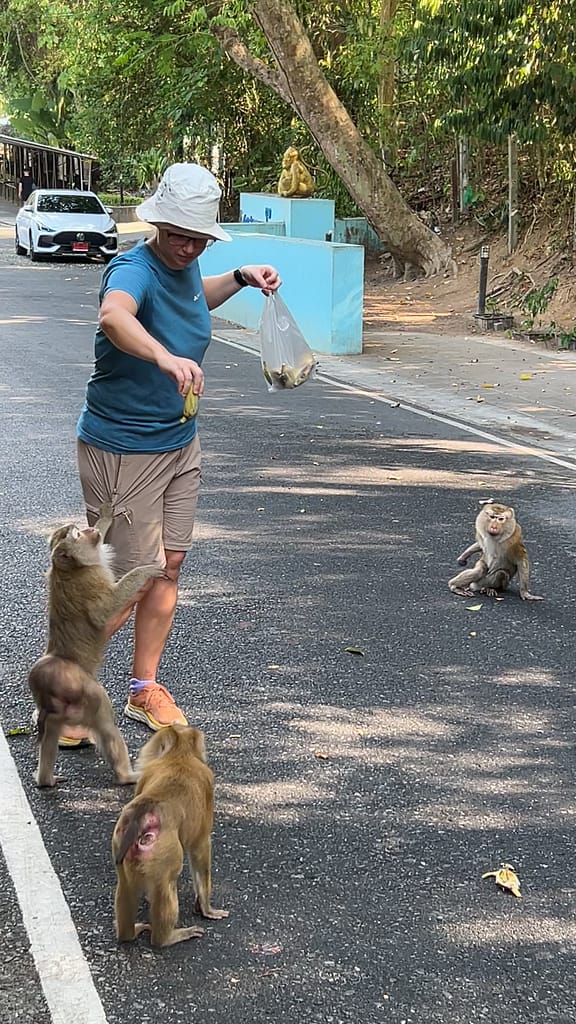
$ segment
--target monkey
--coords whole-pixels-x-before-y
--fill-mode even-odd
[[[144,931],[150,931],[152,945],[166,947],[203,934],[203,929],[197,926],[176,928],[179,912],[177,883],[183,868],[183,855],[187,854],[196,894],[195,912],[206,918],[217,920],[228,917],[228,911],[211,907],[211,834],[213,822],[213,773],[206,761],[204,734],[196,728],[175,723],[158,731],[141,749],[136,766],[140,775],[134,797],[121,812],[113,832],[112,851],[117,880],[115,895],[115,926],[118,941],[131,941]],[[138,904],[143,893],[149,905],[150,923],[136,923]]]
[[[59,780],[54,775],[59,736],[66,725],[81,725],[92,731],[105,757],[115,771],[118,783],[129,784],[136,781],[126,745],[116,725],[110,699],[97,678],[107,639],[106,628],[108,621],[133,602],[148,580],[163,576],[163,571],[158,565],[147,565],[133,569],[116,582],[110,565],[114,550],[103,542],[112,521],[112,508],[104,504],[95,527],[82,530],[71,524],[60,527],[50,537],[51,564],[48,574],[49,635],[45,654],[32,666],[28,680],[36,706],[39,754],[36,782],[39,787],[54,787]]]
[[[539,601],[544,599],[529,592],[529,561],[520,526],[517,522],[513,508],[491,501],[483,504],[477,516],[475,524],[476,540],[457,558],[458,564],[465,565],[472,554],[480,553],[480,557],[473,568],[464,570],[451,579],[448,585],[453,593],[468,596],[473,593],[481,593],[494,597],[506,589],[514,576],[518,573],[521,600]]]

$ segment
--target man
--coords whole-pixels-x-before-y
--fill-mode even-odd
[[[36,187],[32,176],[32,168],[28,166],[24,168],[22,177],[19,182],[18,187],[18,198],[22,204],[26,203],[29,197]]]
[[[133,666],[125,713],[155,730],[173,722],[187,723],[169,691],[157,681],[158,668],[172,625],[177,602],[179,572],[192,542],[193,523],[200,482],[200,447],[194,414],[189,420],[183,416],[185,396],[191,388],[196,397],[203,393],[204,379],[201,363],[211,338],[210,312],[247,285],[270,294],[282,283],[275,267],[250,265],[202,280],[196,259],[210,243],[232,239],[217,221],[221,191],[213,175],[200,165],[180,163],[167,168],[155,194],[137,209],[138,218],[156,226],[154,237],[114,259],[104,273],[100,296],[99,326],[95,339],[95,368],[87,386],[86,401],[78,423],[78,463],[89,523],[93,524],[103,501],[113,504],[114,522],[107,539],[116,551],[115,567],[119,574],[138,564],[157,562],[165,568],[165,576],[152,582],[136,603]],[[61,739],[67,747],[87,741],[78,730]],[[132,607],[109,625],[111,635],[130,617]]]

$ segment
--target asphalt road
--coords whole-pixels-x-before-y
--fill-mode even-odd
[[[157,953],[145,938],[118,948],[113,935],[113,871],[109,849],[112,826],[129,793],[114,786],[107,765],[92,751],[61,754],[67,780],[54,792],[37,791],[31,781],[35,755],[29,736],[9,737],[10,750],[68,905],[108,1024],[210,1020],[252,1024],[377,1024],[538,1024],[576,1019],[574,664],[575,479],[564,469],[316,380],[294,393],[268,395],[255,357],[214,341],[206,364],[207,390],[201,405],[204,478],[196,545],[186,562],[179,610],[161,675],[193,722],[204,729],[217,781],[217,814],[214,839],[214,902],[231,910],[228,921],[208,922],[204,938]],[[83,516],[74,462],[74,429],[90,364],[100,266],[64,264],[31,265],[4,242],[0,251],[0,524],[3,567],[0,719],[5,732],[30,720],[26,672],[42,649],[45,626],[43,575],[47,566],[46,536],[56,524]],[[500,602],[457,598],[445,586],[460,550],[470,542],[479,498],[496,496],[516,506],[533,562],[533,590],[546,596],[543,604],[523,604],[514,592]],[[11,879],[0,862],[0,1022],[46,1024],[51,1020]],[[112,640],[103,674],[132,753],[149,733],[121,716],[129,667],[129,632]],[[522,881],[522,901],[505,895],[480,875],[503,861],[512,861]],[[188,875],[181,883],[181,920],[195,924]],[[46,881],[31,868],[30,885],[41,894]],[[61,939],[56,918],[49,938],[57,951]],[[79,1003],[77,1021],[89,1020]]]

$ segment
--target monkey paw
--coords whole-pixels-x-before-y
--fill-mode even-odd
[[[66,778],[62,776],[58,776],[50,775],[42,778],[37,771],[35,777],[36,784],[38,788],[54,788],[59,783],[65,782]]]
[[[165,569],[157,564],[143,565],[141,569],[146,573],[148,577],[152,579],[157,578],[161,578],[165,576]]]
[[[207,919],[216,920],[227,918],[229,916],[229,912],[225,910],[214,908],[210,906],[203,910],[198,899],[196,899],[195,906],[195,913],[199,914]]]

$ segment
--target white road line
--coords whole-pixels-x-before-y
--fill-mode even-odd
[[[39,829],[23,788],[4,733],[0,730],[0,843],[20,906],[33,957],[53,1023],[58,1024],[107,1024],[107,1020],[58,878],[52,866]]]
[[[502,446],[512,449],[518,454],[534,457],[551,463],[576,473],[576,462],[560,458],[551,451],[502,437],[477,428],[457,419],[435,413],[407,403],[383,396],[376,391],[365,387],[349,384],[319,371],[315,378],[358,396],[367,398],[395,408],[399,407],[408,412],[474,435]],[[235,341],[214,334],[213,339],[257,357],[261,354],[258,350]]]

